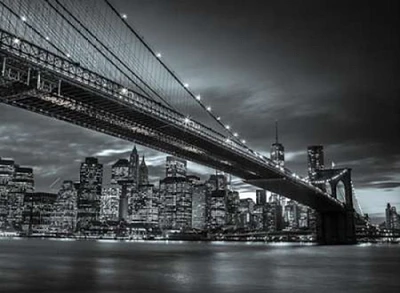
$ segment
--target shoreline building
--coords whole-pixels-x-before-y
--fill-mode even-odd
[[[129,216],[129,220],[132,224],[136,224],[145,227],[153,228],[158,226],[159,217],[158,216],[159,211],[158,208],[159,202],[158,195],[158,191],[154,187],[154,185],[149,183],[149,178],[147,165],[146,165],[144,156],[143,154],[142,159],[139,168],[138,180],[139,185],[137,190],[133,191],[131,199],[129,203],[129,207],[130,211]]]
[[[76,228],[77,220],[77,210],[78,212],[77,204],[77,192],[72,181],[64,181],[62,184],[55,201],[52,216],[52,222],[51,227],[55,229],[57,232],[70,234],[75,232]]]
[[[41,192],[27,192],[24,196],[23,226],[22,226],[23,230],[28,232],[29,234],[33,232],[40,233],[48,233],[53,223],[53,216],[54,204],[57,198],[57,194]]]
[[[314,145],[312,146],[308,146],[307,150],[308,164],[308,176],[311,182],[315,180],[316,178],[316,171],[319,170],[323,170],[324,168],[324,153],[323,146],[321,145]]]
[[[207,194],[207,225],[209,229],[218,229],[224,227],[226,223],[226,208],[227,186],[227,180],[224,174],[219,174],[217,175],[211,175],[209,179],[206,183],[208,191]]]
[[[78,227],[83,229],[89,228],[92,223],[100,220],[100,206],[102,190],[103,165],[99,163],[97,158],[91,157],[87,157],[84,162],[81,163],[80,172],[80,179],[78,195]]]
[[[231,226],[233,226],[233,228],[237,228],[240,223],[240,214],[239,210],[240,204],[240,199],[239,192],[230,190],[227,194],[226,201],[226,225]]]
[[[12,186],[15,169],[15,163],[13,159],[3,158],[0,157],[0,227],[6,228],[7,224],[9,207],[8,209],[9,192]]]
[[[307,150],[308,166],[308,178],[312,184],[316,179],[317,171],[325,169],[324,162],[324,150],[322,145],[311,145],[313,146],[308,146]],[[309,229],[314,230],[314,231],[318,229],[319,221],[319,217],[316,211],[310,208],[309,207],[308,220]],[[317,186],[326,191],[326,186],[324,185],[322,186]]]
[[[168,156],[166,160],[166,177],[160,181],[159,187],[160,197],[160,203],[159,224],[161,229],[165,229],[184,230],[192,228],[192,184],[186,177],[186,161],[170,156]]]
[[[285,150],[283,144],[279,142],[278,129],[278,120],[275,123],[275,141],[271,147],[270,158],[279,168],[284,168],[285,162]],[[280,211],[269,211],[264,214],[271,214],[282,217],[284,208],[286,204],[286,198],[280,195],[275,193],[271,193],[269,200],[270,205],[269,205],[268,209],[274,209],[272,208],[281,209]],[[266,222],[271,223],[266,226],[271,227],[275,227],[275,229],[279,230],[283,229],[281,224],[283,220],[279,220],[277,219],[273,221],[269,218]],[[273,222],[276,224],[270,224]]]
[[[8,222],[12,224],[14,227],[22,225],[22,219],[24,208],[24,198],[26,193],[34,193],[34,180],[33,169],[26,167],[22,167],[15,165],[14,175],[13,176],[12,185],[8,193]]]
[[[385,228],[389,230],[400,230],[400,217],[396,210],[396,207],[390,205],[390,203],[387,203],[387,206],[385,212],[386,219],[385,224]]]
[[[203,230],[207,227],[207,184],[198,182],[193,184],[192,189],[192,228],[196,229]]]
[[[137,189],[138,185],[139,173],[139,156],[137,150],[136,145],[135,145],[130,155],[129,163],[128,176],[130,181],[131,179],[131,183],[134,189]]]

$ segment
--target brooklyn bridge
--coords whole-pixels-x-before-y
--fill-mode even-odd
[[[217,114],[213,110],[198,93],[193,92],[188,84],[164,62],[163,56],[149,45],[127,21],[127,16],[118,11],[108,0],[75,1],[71,0],[0,0],[0,61],[1,65],[0,86],[0,101],[9,105],[37,113],[139,144],[225,172],[241,178],[244,182],[284,196],[315,209],[319,214],[318,241],[325,244],[350,244],[356,241],[354,220],[357,215],[354,205],[355,197],[350,168],[317,170],[312,178],[300,176],[254,150],[247,144],[245,139]],[[338,196],[337,189],[340,184],[344,185],[345,195],[343,200]]]

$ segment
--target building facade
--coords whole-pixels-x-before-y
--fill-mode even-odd
[[[100,220],[100,211],[102,188],[103,165],[99,163],[97,158],[88,157],[81,165],[80,170],[80,181],[78,193],[78,227],[84,229],[88,228],[92,223]]]
[[[192,185],[192,228],[202,230],[206,228],[207,224],[207,185],[203,183],[204,184],[200,184]]]
[[[184,160],[171,156],[167,156],[166,161],[166,177],[178,178],[178,177],[182,178],[186,178],[187,172],[187,162]]]
[[[160,181],[160,217],[159,221],[161,229],[190,229],[192,226],[192,195],[191,193],[192,187],[185,177],[168,177]]]
[[[324,153],[323,146],[321,145],[312,145],[314,146],[309,146],[307,150],[308,166],[308,175],[311,181],[315,180],[317,170],[321,170],[324,169]]]
[[[78,207],[77,206],[77,192],[72,181],[64,181],[62,184],[55,201],[54,204],[52,216],[52,222],[51,227],[56,231],[60,233],[64,233],[69,234],[75,232],[76,228]]]

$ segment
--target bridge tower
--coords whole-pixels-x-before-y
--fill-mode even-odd
[[[342,201],[345,205],[345,209],[342,211],[330,211],[318,212],[317,227],[317,241],[322,244],[352,244],[356,243],[355,226],[355,212],[353,204],[353,193],[350,168],[343,169],[321,169],[316,171],[315,181],[312,182],[317,186],[331,194],[331,196]],[[341,191],[345,191],[343,195],[340,195]]]

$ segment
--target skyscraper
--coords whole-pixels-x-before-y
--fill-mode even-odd
[[[100,212],[100,220],[105,221],[119,221],[119,213],[120,199],[122,191],[122,186],[118,184],[111,184],[103,188],[102,189],[101,201]]]
[[[132,211],[129,219],[131,223],[138,224],[142,225],[146,227],[154,227],[158,226],[158,192],[154,188],[153,184],[140,184],[137,191],[133,193],[132,201],[130,204]]]
[[[227,193],[226,202],[226,224],[228,225],[237,226],[239,223],[239,218],[240,214],[239,210],[240,202],[239,192],[235,191],[230,191]]]
[[[186,177],[186,161],[174,157],[168,156],[166,160],[166,178],[160,181],[160,216],[159,220],[161,229],[186,229],[191,228],[192,224],[192,184]]]
[[[387,206],[385,212],[386,218],[385,225],[386,229],[391,230],[400,230],[400,217],[397,212],[396,209],[396,207],[390,205],[390,203],[387,203]]]
[[[223,227],[226,223],[226,207],[227,185],[227,181],[225,175],[221,174],[216,175],[211,175],[207,183],[208,188],[207,201],[207,222],[209,229],[215,229]]]
[[[259,205],[263,205],[267,203],[267,197],[266,190],[260,189],[258,190],[256,190],[256,204]]]
[[[58,193],[54,206],[52,217],[52,227],[59,232],[64,233],[72,233],[76,230],[77,216],[77,192],[72,181],[64,181]]]
[[[148,168],[145,162],[145,159],[143,154],[142,159],[142,160],[139,167],[139,185],[148,185],[149,183]]]
[[[139,167],[139,156],[137,150],[135,145],[130,155],[129,164],[129,178],[132,182],[134,189],[136,189],[138,185]]]
[[[207,218],[207,186],[204,184],[197,184],[192,187],[193,188],[192,195],[192,228],[199,229],[204,229],[206,228]]]
[[[286,227],[292,230],[297,229],[299,228],[300,212],[299,207],[297,202],[293,200],[290,200],[285,207],[284,211],[284,216]]]
[[[180,177],[167,177],[160,181],[160,218],[159,220],[161,229],[187,229],[192,227],[192,204],[191,183],[186,178]]]
[[[88,227],[91,222],[99,220],[100,212],[100,201],[102,189],[103,165],[99,163],[97,158],[89,157],[85,159],[85,162],[81,163],[80,172],[80,182],[78,194],[78,224],[80,228],[84,228]]]
[[[15,168],[12,185],[8,194],[8,221],[15,225],[19,225],[22,221],[22,215],[24,207],[24,199],[25,193],[32,193],[34,190],[34,181],[33,172],[32,168],[20,167],[16,165]]]
[[[8,213],[8,195],[12,185],[15,169],[15,162],[11,159],[0,158],[0,227],[7,221]]]
[[[308,175],[311,181],[316,179],[316,170],[319,170],[324,169],[324,155],[323,146],[321,145],[316,145],[312,146],[309,146],[307,151],[308,157]]]
[[[23,226],[23,230],[30,232],[47,233],[49,229],[52,224],[54,205],[58,194],[39,192],[27,192],[24,196]]]
[[[278,135],[278,123],[276,120],[275,127],[275,142],[272,144],[271,148],[270,159],[276,164],[282,167],[284,166],[285,157],[284,154],[284,147],[280,142],[279,144]]]
[[[125,181],[129,180],[129,176],[130,162],[126,159],[118,159],[117,162],[112,165],[111,172],[111,184],[119,184],[122,182],[120,181]]]
[[[271,149],[270,158],[274,163],[280,167],[284,167],[285,164],[284,147],[279,141],[278,130],[278,121],[276,121],[275,124],[275,142],[272,144]],[[284,207],[286,202],[286,198],[277,194],[273,193],[271,193],[270,200],[270,202],[279,201],[279,206]]]
[[[166,177],[176,177],[174,178],[180,177],[184,178],[186,177],[187,167],[187,162],[184,160],[171,156],[167,156],[166,161]]]

